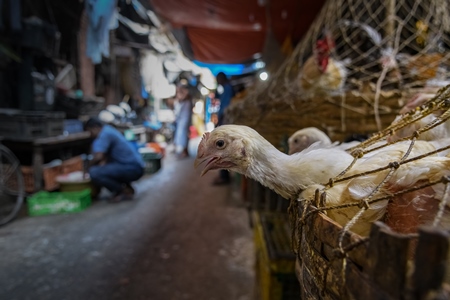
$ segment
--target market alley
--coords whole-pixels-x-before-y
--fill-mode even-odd
[[[254,258],[252,236],[247,212],[239,195],[239,189],[228,186],[211,186],[215,173],[202,177],[194,170],[192,157],[181,161],[169,156],[163,159],[163,167],[154,175],[146,176],[135,184],[137,194],[135,200],[113,204],[100,199],[85,211],[78,213],[32,217],[24,216],[0,228],[0,299],[18,300],[59,299],[69,300],[90,299],[96,300],[129,299],[175,300],[179,299],[242,300],[252,299],[254,283]]]

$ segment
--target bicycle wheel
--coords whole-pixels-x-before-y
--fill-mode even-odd
[[[13,153],[9,149],[2,145],[0,145],[0,225],[4,225],[14,219],[18,213],[23,203],[25,193],[24,188],[24,181],[19,161]]]

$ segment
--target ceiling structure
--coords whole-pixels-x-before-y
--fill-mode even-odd
[[[223,63],[228,64],[251,62],[262,55],[267,44],[267,36],[273,36],[279,45],[290,43],[295,45],[306,32],[325,1],[325,0],[194,0],[148,0],[156,13],[163,19],[171,24],[172,31],[180,44],[186,56],[190,59],[206,63]]]

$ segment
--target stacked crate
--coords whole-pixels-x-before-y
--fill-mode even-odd
[[[281,300],[300,299],[300,286],[295,275],[295,256],[290,245],[290,234],[291,230],[287,221],[287,215],[277,212],[264,212],[253,212],[255,253],[255,263],[257,286],[256,294],[260,300]]]
[[[296,300],[300,299],[300,286],[295,273],[295,264],[296,258],[291,245],[291,232],[287,210],[289,201],[283,198],[254,180],[246,179],[246,191],[247,199],[251,213],[251,221],[254,235],[255,253],[256,293],[257,299],[266,300]]]
[[[72,173],[72,172],[83,171],[83,155],[79,155],[63,161],[54,161],[47,164],[43,165],[43,170],[44,190],[49,191],[53,191],[59,189],[59,184],[57,181],[57,177],[61,175]],[[22,173],[24,178],[25,191],[30,194],[35,192],[34,185],[34,168],[31,166],[21,166]],[[15,185],[15,182],[10,184]]]
[[[10,138],[23,140],[37,138],[41,138],[61,135],[63,134],[65,113],[61,112],[49,112],[29,111],[25,111],[10,109],[0,109],[0,135],[6,138]]]

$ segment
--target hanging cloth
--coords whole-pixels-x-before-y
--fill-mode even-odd
[[[117,0],[85,0],[85,7],[88,17],[89,23],[87,33],[87,39],[86,54],[91,59],[94,64],[99,64],[102,60],[102,55],[109,58],[109,50],[110,46],[109,41],[109,31],[118,28],[118,23],[116,14]]]

